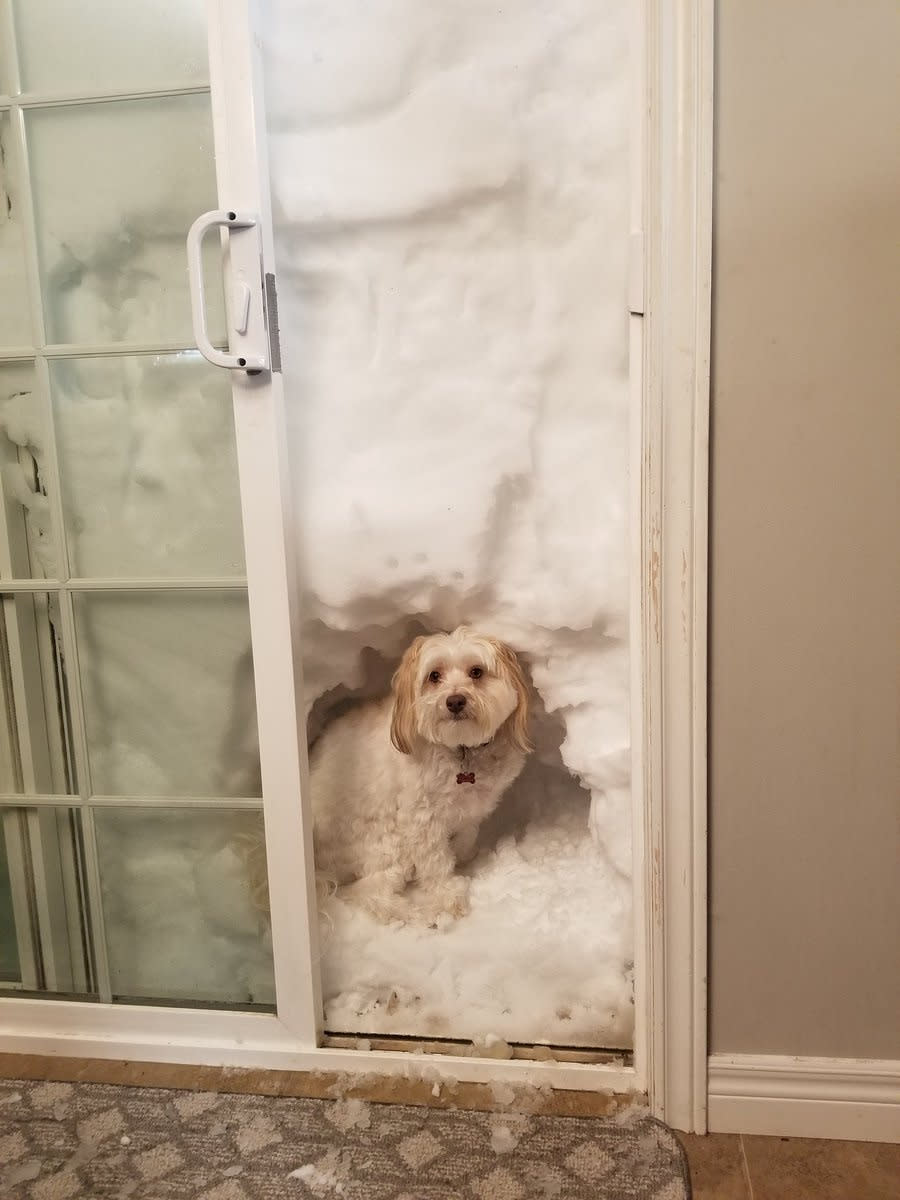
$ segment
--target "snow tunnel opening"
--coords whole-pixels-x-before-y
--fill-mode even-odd
[[[479,851],[493,849],[502,838],[520,834],[530,824],[540,827],[553,823],[561,810],[583,810],[584,836],[589,839],[590,793],[563,761],[561,747],[566,735],[565,723],[560,714],[548,711],[542,695],[533,682],[528,654],[518,653],[529,686],[530,700],[529,727],[534,746],[522,772],[505,793],[498,807],[482,826],[478,841]],[[315,698],[311,704],[306,724],[310,750],[329,724],[356,707],[388,695],[402,652],[387,652],[369,644],[358,645],[360,635],[348,631],[346,636],[357,646],[358,662],[353,674],[355,686],[339,683]],[[399,620],[387,639],[392,648],[400,644],[405,648],[415,637],[442,631],[443,625],[418,616]]]
[[[471,910],[466,916],[434,926],[381,923],[337,893],[320,907],[325,1025],[330,1032],[363,1036],[420,1036],[438,1038],[477,1038],[491,1032],[511,1042],[630,1048],[633,1014],[629,945],[630,887],[611,867],[590,828],[591,792],[564,762],[562,749],[567,735],[566,712],[550,711],[532,677],[533,654],[518,652],[531,693],[530,729],[535,748],[521,773],[480,828],[475,858],[457,870],[470,881]],[[312,747],[331,723],[360,705],[387,696],[402,653],[415,637],[453,628],[464,614],[455,606],[436,617],[419,614],[370,627],[336,630],[317,620],[306,630],[310,675],[320,685],[329,670],[341,680],[318,691],[308,687],[308,735]],[[616,918],[598,929],[597,904]]]

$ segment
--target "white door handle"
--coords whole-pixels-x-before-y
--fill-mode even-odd
[[[222,210],[215,210],[203,214],[194,221],[187,236],[187,256],[194,337],[199,351],[212,364],[229,369],[253,372],[269,370],[268,346],[263,344],[240,350],[237,355],[214,348],[209,338],[206,320],[205,292],[203,275],[202,246],[205,235],[212,229],[225,227],[230,230],[229,237],[243,236],[255,238],[255,261],[259,262],[259,243],[258,218],[254,214]],[[249,285],[243,280],[237,287],[246,301],[240,307],[245,310],[235,314],[237,332],[243,335],[247,333],[249,308],[251,297]],[[259,303],[262,310],[262,298],[259,292]],[[264,333],[264,319],[261,325]]]

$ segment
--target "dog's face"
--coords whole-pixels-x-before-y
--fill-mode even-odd
[[[514,745],[523,752],[531,749],[527,731],[528,693],[522,670],[513,651],[503,643],[461,627],[451,633],[417,638],[407,651],[393,679],[394,701],[391,741],[402,753],[411,753],[417,737],[449,747],[478,746],[490,741],[508,721],[508,733]]]

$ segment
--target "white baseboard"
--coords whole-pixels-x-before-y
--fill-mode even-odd
[[[709,1058],[708,1129],[712,1132],[721,1132],[891,1142],[900,1142],[900,1061],[810,1058],[752,1055],[714,1055]]]

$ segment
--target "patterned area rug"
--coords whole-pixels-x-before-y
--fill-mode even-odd
[[[685,1155],[673,1133],[660,1123],[632,1109],[616,1119],[567,1118],[507,1112],[490,1114],[359,1102],[245,1096],[86,1084],[0,1080],[0,1195],[6,1200],[272,1200],[339,1197],[354,1200],[690,1200],[690,1185]]]

